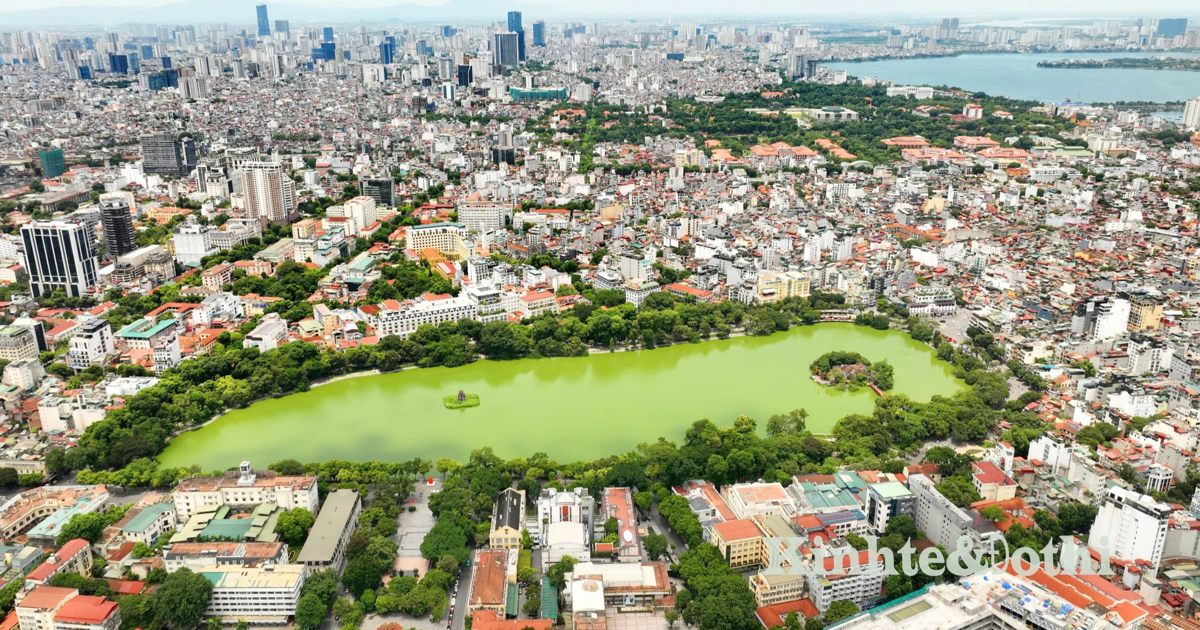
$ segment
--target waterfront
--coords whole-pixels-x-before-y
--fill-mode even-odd
[[[1165,102],[1186,100],[1200,95],[1200,73],[1134,69],[1070,69],[1037,67],[1038,61],[1064,59],[1106,59],[1122,57],[1164,56],[1164,52],[1144,53],[1129,52],[1109,53],[1078,52],[1074,53],[992,54],[854,62],[824,63],[830,69],[847,71],[851,76],[890,79],[898,85],[944,85],[972,91],[983,91],[990,95],[1045,102],[1060,102],[1066,100],[1090,102],[1140,101]],[[1195,57],[1200,53],[1190,52],[1170,52],[1169,57]]]
[[[418,456],[464,458],[474,447],[491,446],[503,457],[526,456],[541,450],[560,462],[595,458],[626,451],[661,436],[681,442],[686,428],[697,419],[708,418],[720,426],[730,426],[739,414],[757,418],[761,431],[770,415],[801,407],[810,411],[809,429],[827,432],[838,418],[851,413],[871,413],[875,396],[868,390],[845,392],[819,386],[809,378],[808,363],[827,351],[857,351],[873,361],[888,359],[896,369],[893,393],[904,393],[919,401],[956,392],[961,386],[929,348],[896,331],[880,331],[848,324],[825,324],[794,329],[768,337],[745,337],[633,352],[608,353],[579,358],[530,359],[507,362],[481,361],[458,368],[431,368],[342,380],[304,393],[263,401],[223,416],[206,427],[177,436],[159,458],[167,466],[185,466],[196,462],[206,469],[225,468],[247,459],[260,466],[289,456],[306,462],[335,459],[396,461]],[[461,390],[481,396],[480,408],[445,410],[442,399]]]

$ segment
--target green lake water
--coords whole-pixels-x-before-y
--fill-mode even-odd
[[[476,362],[463,367],[421,369],[342,380],[302,393],[259,402],[228,414],[205,427],[176,437],[158,459],[166,466],[200,465],[206,469],[228,468],[245,459],[260,467],[285,457],[307,462],[335,459],[399,461],[419,456],[431,459],[447,456],[463,461],[471,450],[490,445],[500,457],[526,456],[542,450],[561,463],[631,451],[638,443],[664,437],[681,443],[685,429],[700,417],[728,427],[739,414],[757,418],[761,433],[770,415],[801,407],[809,410],[809,430],[825,432],[844,414],[870,413],[876,396],[868,390],[845,393],[813,383],[807,366],[817,357],[832,350],[857,351],[873,361],[886,359],[895,366],[895,391],[924,402],[934,395],[951,395],[962,387],[948,364],[937,361],[932,350],[900,333],[842,324],[820,324],[765,337],[745,337],[632,352],[605,353],[588,357]],[[461,390],[481,396],[481,407],[454,411],[443,408],[443,397]]]

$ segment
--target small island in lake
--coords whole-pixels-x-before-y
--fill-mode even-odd
[[[480,401],[479,394],[466,394],[464,391],[460,390],[457,395],[444,396],[443,401],[444,406],[448,409],[463,409],[480,406]]]
[[[820,356],[810,364],[810,369],[813,373],[814,380],[822,384],[844,390],[855,390],[865,387],[873,387],[879,393],[889,390],[893,387],[894,369],[886,360],[873,363],[860,354],[854,352],[834,351]]]
[[[1114,69],[1176,70],[1181,71],[1200,71],[1200,58],[1160,57],[1126,58],[1117,58],[1100,60],[1092,59],[1078,59],[1044,60],[1037,63],[1038,68],[1083,69],[1097,68]]]

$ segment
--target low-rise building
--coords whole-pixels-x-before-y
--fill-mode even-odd
[[[511,488],[505,488],[500,491],[495,504],[489,537],[489,547],[496,549],[504,548],[517,550],[521,549],[522,532],[525,523],[526,505],[526,499],[524,491]]]
[[[225,506],[248,508],[265,503],[272,503],[285,510],[303,508],[315,513],[319,502],[316,476],[307,475],[293,476],[277,476],[274,471],[253,471],[249,462],[242,462],[238,471],[231,471],[220,477],[194,477],[181,480],[172,494],[179,522],[186,522],[201,506]]]
[[[243,339],[243,348],[257,347],[261,353],[275,349],[287,341],[288,323],[277,313],[268,313],[263,316],[256,327]]]
[[[281,564],[253,568],[231,565],[211,565],[199,571],[214,584],[206,615],[219,618],[229,623],[235,623],[243,620],[254,625],[283,625],[295,614],[306,575],[306,567],[301,564]]]
[[[331,568],[340,569],[345,559],[346,548],[351,537],[357,528],[358,518],[361,512],[361,501],[357,492],[340,488],[329,494],[320,512],[296,561],[315,570],[321,570]]]
[[[288,546],[281,542],[193,542],[171,544],[162,554],[168,573],[185,567],[195,572],[206,566],[215,565],[248,566],[253,567],[269,564],[286,564],[288,559]]]
[[[48,556],[45,562],[30,572],[26,577],[26,584],[43,585],[48,584],[53,576],[62,573],[74,573],[90,578],[90,572],[93,564],[91,548],[88,542],[82,539],[74,539],[66,543],[56,551]]]

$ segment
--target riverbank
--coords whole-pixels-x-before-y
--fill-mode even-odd
[[[1174,58],[1130,58],[1124,57],[1104,60],[1084,59],[1044,60],[1038,62],[1037,68],[1074,69],[1089,69],[1093,68],[1108,69],[1136,69],[1145,70],[1200,71],[1200,59]]]

